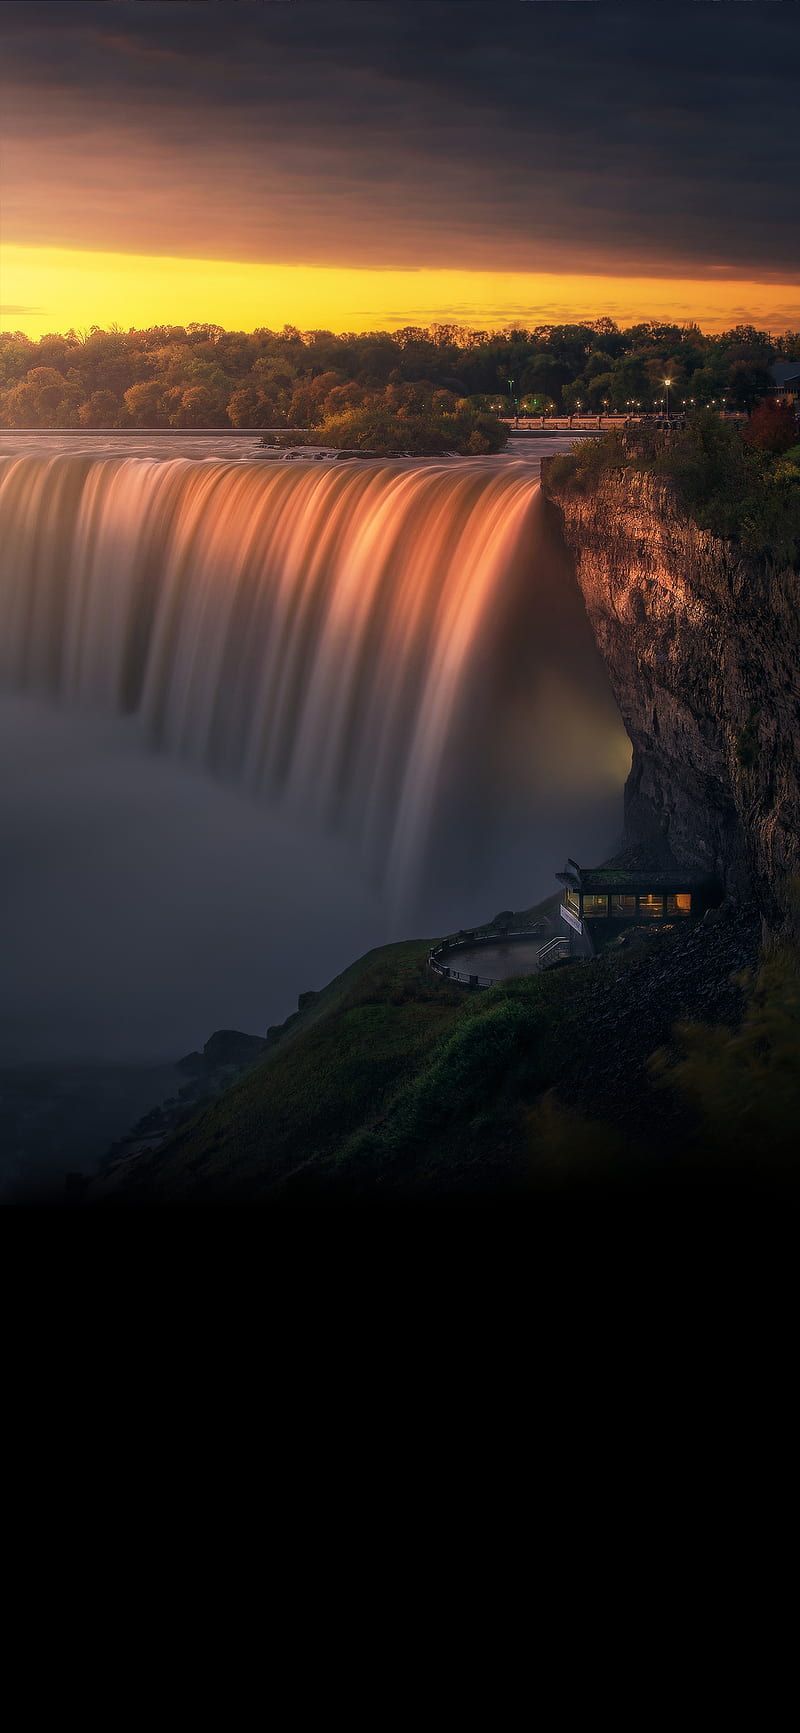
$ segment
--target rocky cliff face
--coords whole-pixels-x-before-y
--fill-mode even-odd
[[[790,570],[764,570],[687,519],[678,509],[667,483],[648,475],[620,472],[601,477],[590,494],[558,491],[545,472],[544,488],[560,518],[587,609],[634,751],[625,799],[626,840],[668,849],[679,862],[712,870],[737,901],[755,895],[768,927],[795,920],[792,881],[800,871],[800,578]]]

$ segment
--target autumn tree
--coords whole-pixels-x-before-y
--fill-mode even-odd
[[[3,404],[3,414],[7,425],[14,427],[64,427],[76,424],[80,390],[69,383],[57,369],[37,367],[30,370],[25,378],[7,392]]]
[[[139,382],[131,387],[123,394],[129,420],[136,426],[143,427],[161,427],[167,425],[167,416],[162,386],[157,380]]]
[[[231,424],[235,427],[267,427],[270,422],[270,402],[265,393],[254,386],[245,385],[238,388],[228,400],[226,413]]]
[[[775,403],[768,400],[758,405],[750,416],[743,437],[748,444],[757,450],[777,454],[787,451],[799,441],[798,423],[791,405],[787,403]]]
[[[178,428],[199,428],[224,425],[226,418],[225,411],[221,410],[215,395],[205,385],[196,385],[181,391],[178,387],[168,393],[170,407],[168,417],[170,426]]]
[[[80,405],[78,412],[78,420],[83,427],[112,428],[124,425],[127,418],[124,408],[115,394],[110,389],[100,389],[93,392],[89,398]]]

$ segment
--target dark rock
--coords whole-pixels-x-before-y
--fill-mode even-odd
[[[213,1067],[232,1066],[240,1067],[254,1062],[267,1045],[264,1038],[234,1030],[219,1030],[214,1033],[205,1044],[203,1054],[206,1064]]]
[[[633,746],[633,762],[625,793],[626,841],[656,848],[668,846],[679,864],[700,867],[718,878],[729,898],[740,906],[754,897],[767,928],[794,927],[798,917],[792,883],[800,874],[800,761],[794,693],[800,659],[800,616],[797,572],[767,568],[743,555],[740,546],[703,530],[680,509],[666,481],[651,473],[622,470],[604,475],[595,490],[550,495],[560,515],[589,617]]]
[[[198,1051],[194,1051],[179,1059],[175,1068],[186,1074],[193,1075],[201,1075],[205,1068],[206,1062],[204,1054]]]

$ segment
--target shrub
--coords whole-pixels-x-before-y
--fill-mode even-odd
[[[554,459],[547,471],[548,483],[556,491],[587,492],[600,485],[604,474],[625,469],[662,475],[673,488],[679,504],[694,521],[715,535],[739,539],[745,553],[782,564],[800,565],[800,463],[794,462],[794,444],[779,455],[744,438],[737,428],[710,411],[699,411],[678,429],[640,428],[622,435],[614,431],[599,439],[579,441],[568,455]]]
[[[482,455],[498,451],[506,444],[507,431],[497,417],[455,400],[447,392],[421,395],[416,404],[401,399],[394,404],[389,397],[394,388],[389,387],[386,394],[374,394],[363,404],[325,415],[320,425],[305,437],[305,443],[326,445],[349,451],[361,451],[384,455]]]
[[[676,1032],[679,1051],[675,1062],[663,1049],[650,1061],[654,1075],[694,1104],[701,1118],[706,1152],[729,1161],[732,1157],[749,1163],[797,1166],[797,1126],[800,1113],[800,975],[797,951],[788,945],[765,959],[753,981],[740,1027],[683,1024]]]
[[[797,443],[797,422],[792,407],[787,403],[774,403],[767,400],[756,407],[751,414],[743,435],[746,442],[758,450],[778,454],[785,452]]]

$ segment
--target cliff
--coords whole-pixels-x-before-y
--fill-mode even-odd
[[[744,558],[737,545],[702,530],[678,508],[669,484],[653,475],[627,470],[601,474],[587,491],[577,491],[544,472],[543,484],[574,560],[577,579],[634,750],[625,796],[625,841],[670,851],[677,861],[713,870],[730,896],[740,902],[754,896],[768,928],[785,926],[793,921],[792,879],[800,872],[798,837],[800,826],[800,574]]]
[[[307,996],[236,1083],[174,1127],[160,1148],[125,1149],[90,1188],[89,1202],[299,1202],[547,1195],[550,1188],[691,1185],[729,1173],[735,1184],[781,1183],[795,1172],[800,1012],[796,948],[775,944],[759,970],[760,931],[754,903],[771,933],[790,924],[800,816],[797,573],[746,560],[736,544],[705,532],[678,508],[667,482],[627,469],[604,474],[582,493],[545,475],[545,491],[573,559],[581,592],[634,748],[626,794],[626,840],[716,873],[728,893],[726,907],[698,922],[659,922],[608,947],[588,966],[574,964],[506,982],[474,996],[430,974],[425,942],[387,946],[360,960],[318,995]]]

